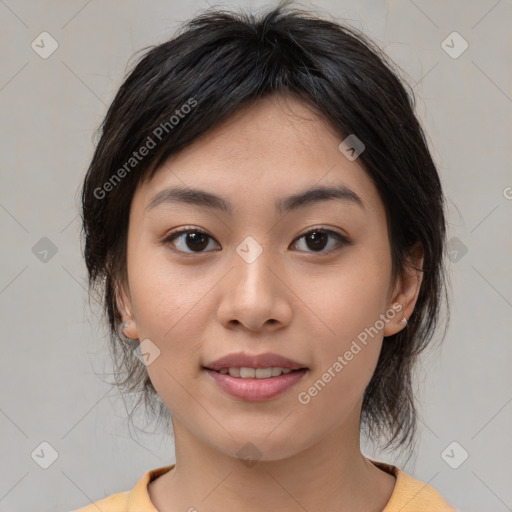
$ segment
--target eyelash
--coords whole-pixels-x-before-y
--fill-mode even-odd
[[[297,241],[313,233],[321,233],[334,236],[338,242],[337,246],[326,251],[323,250],[319,251],[304,251],[310,253],[328,255],[341,249],[342,246],[351,244],[351,242],[344,236],[334,231],[320,227],[314,227],[296,239]],[[208,233],[196,228],[188,227],[172,232],[162,240],[162,244],[167,245],[172,244],[175,239],[183,235],[191,233],[196,233],[208,236],[210,239],[214,239]],[[177,250],[177,252],[187,254],[201,254],[211,251],[185,251]]]

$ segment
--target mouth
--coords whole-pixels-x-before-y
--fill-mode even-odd
[[[260,354],[232,353],[224,356],[217,360],[202,366],[204,371],[223,392],[237,399],[247,401],[262,401],[269,400],[278,396],[289,390],[299,382],[310,369],[304,365],[278,354],[268,352]]]
[[[253,368],[249,367],[227,367],[216,370],[211,368],[203,367],[206,370],[210,370],[220,374],[221,375],[229,375],[230,377],[244,379],[269,379],[278,377],[303,370],[307,370],[309,368],[303,367],[295,369],[279,367]]]
[[[206,373],[220,390],[231,397],[242,401],[251,402],[262,402],[277,398],[293,388],[306,374],[309,370],[304,367],[293,369],[278,367],[257,368],[243,367],[232,367],[215,370],[204,367],[203,368]]]

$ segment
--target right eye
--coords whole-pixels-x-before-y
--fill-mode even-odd
[[[178,252],[192,253],[209,252],[207,251],[203,250],[209,246],[208,239],[214,240],[207,233],[196,228],[185,228],[170,233],[162,242],[163,244],[170,245],[177,247]],[[189,252],[186,248],[191,249]]]

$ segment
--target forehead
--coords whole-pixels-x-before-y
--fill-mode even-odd
[[[292,96],[272,95],[249,104],[179,153],[171,156],[156,172],[151,180],[144,182],[137,190],[133,200],[133,208],[146,210],[158,192],[170,187],[188,187],[208,190],[217,195],[228,197],[240,207],[252,200],[273,208],[277,199],[305,189],[321,186],[344,185],[360,197],[370,212],[384,209],[377,190],[357,160],[351,161],[337,148],[343,139],[326,120],[316,114],[304,103]]]

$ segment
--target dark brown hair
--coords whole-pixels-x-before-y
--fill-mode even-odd
[[[417,356],[430,342],[438,321],[441,300],[446,281],[444,262],[445,238],[444,200],[440,180],[422,129],[414,113],[415,101],[413,90],[399,78],[399,71],[376,45],[355,29],[290,6],[285,2],[260,16],[209,9],[185,24],[172,39],[147,50],[124,80],[101,125],[101,134],[83,184],[82,209],[84,252],[91,291],[97,291],[108,323],[111,346],[116,364],[116,384],[123,390],[137,392],[158,416],[169,418],[169,412],[156,393],[144,366],[134,355],[130,347],[119,340],[117,327],[121,319],[115,300],[116,287],[126,284],[126,246],[130,205],[137,186],[154,175],[156,170],[167,158],[183,149],[248,103],[273,93],[294,94],[333,126],[342,140],[350,134],[355,134],[366,146],[358,161],[375,185],[385,206],[390,236],[393,277],[403,277],[411,250],[420,243],[424,251],[423,279],[415,309],[406,327],[396,334],[385,339],[375,372],[364,394],[361,423],[370,439],[383,435],[388,439],[384,448],[410,445],[416,429],[416,415],[412,385],[412,374]],[[143,146],[146,150],[143,158],[138,152]]]

